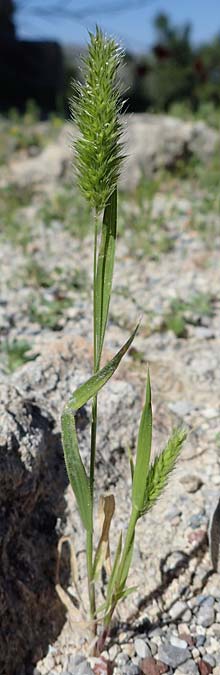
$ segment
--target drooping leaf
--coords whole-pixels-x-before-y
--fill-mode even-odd
[[[98,393],[98,392],[110,378],[117,368],[122,358],[129,348],[134,338],[138,328],[137,326],[130,337],[123,346],[111,360],[99,371],[95,374],[85,383],[78,388],[65,406],[61,419],[62,440],[66,465],[69,479],[76,498],[82,522],[87,531],[91,531],[92,527],[92,504],[89,480],[83,463],[79,451],[76,432],[74,413]]]
[[[220,498],[212,516],[209,532],[209,538],[210,552],[212,564],[214,571],[219,571],[220,549]]]
[[[130,468],[131,476],[132,483],[133,483],[134,469],[134,461],[132,456],[130,447],[128,447],[128,452]]]
[[[92,527],[92,511],[91,496],[88,476],[87,475],[79,452],[74,415],[72,410],[67,404],[64,409],[61,419],[62,437],[62,441],[66,466],[69,480],[75,495],[81,519],[84,526],[87,531],[91,531]]]
[[[140,512],[140,516],[148,512],[154,505],[166,486],[171,472],[173,471],[182,448],[183,443],[186,438],[186,431],[179,429],[173,431],[173,433],[168,442],[165,448],[150,467],[147,478],[144,501],[143,507]]]
[[[138,514],[143,507],[145,494],[147,477],[150,459],[152,436],[152,419],[151,396],[151,391],[149,371],[148,372],[147,377],[145,402],[141,417],[138,436],[136,459],[133,478],[132,491],[132,499],[133,507],[137,510]]]
[[[109,362],[99,371],[90,378],[87,382],[83,384],[74,392],[67,405],[73,410],[77,410],[90,400],[94,396],[99,392],[99,391],[111,377],[116,370],[119,365],[122,358],[128,350],[137,332],[139,325],[138,324],[129,338],[123,346]]]
[[[104,562],[108,573],[110,573],[110,555],[109,534],[111,523],[112,518],[114,514],[115,508],[115,500],[113,494],[109,495],[100,497],[99,506],[99,517],[101,521],[101,533],[94,561],[93,570],[93,579],[96,578]]]

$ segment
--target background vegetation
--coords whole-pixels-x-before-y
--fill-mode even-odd
[[[198,114],[212,121],[213,126],[219,126],[220,88],[220,33],[209,42],[200,46],[193,45],[190,23],[183,26],[174,26],[166,14],[161,13],[154,19],[155,41],[151,51],[138,57],[127,52],[125,58],[126,65],[122,76],[128,89],[127,109],[136,112],[168,112],[185,117]],[[70,77],[80,76],[77,66],[77,56],[72,57],[70,52],[65,52],[66,90],[65,99],[68,99]]]

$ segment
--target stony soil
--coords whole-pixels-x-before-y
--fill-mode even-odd
[[[168,194],[163,183],[158,187],[149,206],[149,196],[138,203],[136,193],[123,202],[122,223],[139,217],[146,225],[146,232],[134,237],[131,227],[123,226],[123,234],[118,241],[113,292],[105,354],[108,358],[126,339],[141,315],[141,326],[133,347],[121,366],[117,376],[100,396],[100,432],[98,436],[97,477],[97,492],[115,490],[117,505],[113,528],[113,543],[117,541],[119,530],[124,530],[129,513],[130,476],[126,450],[129,444],[134,449],[147,365],[151,372],[154,421],[154,453],[162,449],[172,426],[183,425],[189,433],[178,466],[163,497],[151,513],[138,524],[134,557],[129,583],[139,587],[120,607],[114,634],[110,639],[104,656],[115,663],[114,675],[158,674],[165,672],[176,675],[220,673],[220,576],[213,572],[208,547],[208,526],[220,492],[220,416],[219,387],[220,357],[220,217],[215,207],[202,214],[204,195],[189,181],[173,180]],[[32,202],[18,211],[17,224],[12,237],[9,221],[2,227],[0,252],[1,276],[0,325],[2,338],[1,367],[2,384],[14,386],[23,396],[40,401],[45,396],[45,406],[54,418],[55,432],[59,433],[59,411],[67,393],[91,372],[91,313],[92,231],[82,239],[73,235],[64,226],[62,218],[51,218],[49,227],[39,210],[40,192],[35,193]],[[77,626],[79,616],[70,599],[74,591],[69,580],[66,617],[57,639],[34,653],[30,645],[30,663],[6,675],[54,675],[59,673],[77,675],[101,671],[100,663],[83,661],[83,655],[88,655],[90,637],[85,623]],[[61,533],[73,539],[79,569],[80,596],[86,602],[84,551],[84,539],[70,487],[65,488],[66,511]],[[49,377],[44,392],[34,379],[42,367],[42,359],[52,362],[54,353],[58,361],[55,380],[51,383]],[[10,373],[10,347],[19,341],[27,342],[26,358],[35,359],[25,366],[19,365]],[[170,318],[171,304],[175,298],[181,299],[183,325],[177,336]],[[87,456],[89,408],[85,408],[86,421],[81,434],[82,453]],[[161,230],[171,244],[164,253],[161,246]],[[60,178],[56,175],[50,191],[59,190]],[[153,238],[149,245],[149,230],[153,223]],[[27,235],[24,243],[19,240],[24,228]],[[72,367],[70,362],[78,348],[78,356]]]

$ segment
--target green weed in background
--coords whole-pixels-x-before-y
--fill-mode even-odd
[[[140,421],[135,458],[130,457],[132,484],[130,517],[125,538],[120,533],[112,566],[109,557],[109,532],[115,506],[114,495],[103,496],[102,503],[104,522],[99,542],[95,549],[93,533],[94,527],[96,436],[98,417],[98,393],[114,373],[134,340],[138,327],[134,328],[132,334],[114,357],[100,370],[101,360],[108,318],[113,274],[117,228],[117,185],[123,158],[121,109],[122,105],[117,76],[123,55],[113,40],[108,38],[97,28],[95,34],[90,36],[88,53],[84,60],[84,84],[77,87],[72,96],[71,105],[73,119],[81,133],[75,144],[78,183],[94,214],[93,308],[93,342],[94,374],[74,392],[64,408],[61,421],[63,448],[69,479],[74,492],[86,538],[86,553],[91,627],[96,641],[95,654],[103,650],[113,614],[118,602],[135,590],[126,585],[132,559],[136,525],[139,519],[151,509],[162,492],[179,455],[186,433],[180,429],[173,433],[161,455],[151,465],[152,418],[150,377],[147,373],[145,401]],[[78,446],[74,413],[92,399],[90,470],[86,472]],[[105,600],[101,607],[97,607],[96,583],[104,565],[108,580]]]
[[[10,342],[7,340],[3,341],[0,346],[0,356],[3,363],[3,367],[5,367],[6,372],[12,372],[22,365],[36,358],[37,354],[33,355],[31,353],[31,345],[25,340],[21,339],[19,340],[14,340]]]
[[[212,317],[214,313],[214,298],[208,293],[204,293],[200,292],[193,295],[188,301],[184,301],[180,298],[175,298],[171,303],[169,312],[166,315],[164,319],[164,328],[167,330],[171,330],[175,333],[176,337],[182,338],[187,336],[187,324],[198,325],[202,317],[206,316],[208,317]]]

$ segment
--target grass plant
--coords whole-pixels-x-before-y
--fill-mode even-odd
[[[117,230],[117,186],[124,153],[122,141],[122,101],[118,83],[118,72],[122,59],[122,53],[113,40],[107,37],[97,28],[95,34],[91,34],[88,52],[84,60],[84,83],[74,90],[71,103],[73,121],[77,124],[80,134],[74,145],[79,186],[94,214],[93,298],[93,375],[74,392],[64,408],[61,421],[64,455],[70,483],[74,492],[86,538],[86,554],[91,628],[96,642],[95,653],[101,653],[110,628],[112,617],[118,602],[132,592],[127,583],[133,552],[136,524],[154,505],[164,488],[181,450],[185,435],[184,430],[175,430],[159,457],[151,465],[152,417],[150,376],[147,372],[145,400],[141,416],[137,440],[136,457],[129,457],[132,482],[130,517],[125,537],[120,533],[113,560],[110,564],[109,532],[115,505],[114,495],[102,496],[103,524],[99,541],[95,548],[94,535],[95,474],[96,454],[96,437],[98,418],[98,394],[112,376],[132,344],[138,329],[138,324],[125,343],[112,359],[101,368],[101,362],[110,304]],[[90,467],[87,473],[79,451],[74,416],[77,410],[90,400],[92,401]],[[104,566],[107,574],[107,588],[105,600],[101,607],[97,607],[96,582]]]

